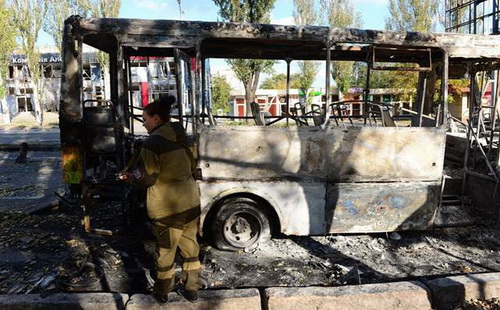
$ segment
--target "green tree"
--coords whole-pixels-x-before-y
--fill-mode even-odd
[[[323,19],[324,19],[323,23],[327,22],[326,23],[332,27],[361,27],[362,21],[361,13],[355,10],[352,0],[320,0],[321,11],[324,12]]]
[[[269,15],[271,10],[274,6],[275,0],[262,0],[258,1],[252,0],[213,0],[215,4],[219,7],[219,14],[222,19],[226,21],[234,22],[265,23],[270,21]],[[242,59],[231,59],[227,61],[238,79],[243,83],[245,90],[246,109],[247,115],[251,115],[251,108],[250,104],[255,100],[255,95],[259,82],[260,74],[264,72],[271,72],[275,61],[264,60]]]
[[[298,65],[300,73],[297,75],[295,80],[297,84],[297,87],[301,92],[305,102],[307,103],[309,89],[310,89],[314,82],[317,74],[319,70],[319,62],[313,61],[298,61]]]
[[[430,32],[435,29],[435,21],[439,20],[438,15],[439,1],[431,0],[389,0],[389,16],[386,20],[386,29],[389,30],[402,32],[407,31]],[[408,100],[413,97],[417,103],[422,102],[426,102],[423,110],[425,114],[429,114],[433,112],[433,105],[432,98],[434,97],[433,90],[437,78],[435,73],[420,73],[421,78],[426,77],[426,93],[421,95],[427,99],[416,98],[416,87],[419,75],[417,72],[399,71],[395,76],[394,84],[393,88],[396,88],[404,92],[404,97]]]
[[[394,31],[408,31],[429,32],[435,30],[435,20],[438,20],[438,13],[439,1],[433,0],[389,0],[389,15],[386,19],[386,29]]]
[[[415,102],[416,98],[418,73],[411,71],[380,71],[371,71],[370,80],[370,88],[389,88],[393,90],[398,96],[399,100],[410,102]]]
[[[212,111],[216,112],[217,110],[221,109],[225,113],[229,113],[229,104],[231,87],[224,76],[213,76],[211,79],[212,103]]]
[[[362,24],[361,14],[355,10],[352,0],[320,0],[321,10],[324,14],[323,20],[331,27],[344,27],[359,28]],[[339,92],[339,98],[341,98],[343,92],[347,92],[355,78],[357,65],[355,62],[347,61],[335,61],[331,63],[331,74],[337,85]]]
[[[295,24],[300,25],[313,25],[317,24],[318,20],[318,13],[315,8],[315,0],[293,0],[294,6],[293,16]]]
[[[274,74],[268,78],[263,81],[260,86],[261,89],[282,89],[280,90],[286,89],[286,85],[287,75],[283,73],[277,73],[279,74]],[[299,88],[299,84],[298,79],[300,75],[300,74],[296,73],[298,74],[291,74],[290,79],[290,88]]]
[[[394,86],[394,72],[382,70],[378,70],[380,71],[371,71],[370,78],[370,88],[390,88]],[[366,79],[366,75],[364,75],[365,80]]]
[[[10,57],[13,51],[16,46],[15,38],[16,34],[15,29],[12,18],[7,5],[6,0],[0,0],[0,18],[3,22],[2,31],[0,31],[0,101],[4,98],[6,94],[6,88],[5,79],[7,76],[8,68],[10,61]]]
[[[41,87],[41,83],[40,52],[36,45],[36,42],[44,19],[46,15],[47,0],[11,0],[11,12],[13,17],[13,21],[18,34],[22,52],[27,56],[27,64],[33,86],[32,102],[35,110],[35,117],[38,123],[43,126],[43,119],[44,111],[43,106],[40,101]]]
[[[247,22],[251,23],[262,22],[269,22],[269,17],[271,9],[274,7],[275,0],[213,0],[215,4],[219,7],[219,15],[223,20],[231,22]]]
[[[274,74],[271,76],[263,80],[260,86],[261,89],[286,89],[286,74],[279,73],[281,74]]]
[[[60,53],[62,48],[62,36],[64,24],[65,19],[72,15],[82,13],[82,10],[78,7],[77,0],[52,0],[47,3],[47,17],[44,21],[43,26],[44,31],[48,33],[54,41]]]
[[[82,11],[84,15],[88,17],[101,18],[114,18],[118,17],[121,4],[121,0],[77,0],[77,4]]]
[[[299,61],[298,65],[300,73],[297,80],[298,87],[301,92],[305,102],[307,103],[308,92],[314,82],[319,69],[320,64],[315,61]],[[298,25],[313,25],[317,23],[318,19],[318,14],[315,8],[315,0],[294,0],[294,12],[293,14],[295,23]]]
[[[395,71],[377,70],[372,70],[370,74],[370,81],[369,88],[388,88],[393,89],[395,93],[399,94],[399,100],[408,101],[414,101],[415,99],[416,90],[415,85],[417,76],[415,72],[411,71],[401,71],[393,72]],[[366,74],[364,73],[362,77],[363,80],[366,80]]]

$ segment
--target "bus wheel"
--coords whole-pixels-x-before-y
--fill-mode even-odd
[[[215,215],[212,227],[212,234],[214,245],[218,248],[224,250],[234,250],[249,249],[257,247],[259,243],[266,243],[271,238],[270,222],[267,213],[258,206],[257,202],[251,199],[245,198],[233,198],[224,202],[222,206]]]

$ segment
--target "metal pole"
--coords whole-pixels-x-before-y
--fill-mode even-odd
[[[477,34],[477,8],[476,1],[474,1],[473,18],[473,34]]]
[[[370,92],[369,87],[370,83],[371,67],[373,63],[371,60],[367,65],[367,70],[364,94],[364,101],[365,105],[366,105],[369,99],[369,94]],[[359,112],[363,115],[365,106],[362,106],[362,110]]]
[[[201,75],[201,109],[202,110],[198,109],[199,105],[196,106],[196,120],[198,121],[200,118],[200,114],[207,114],[208,116],[208,107],[207,103],[208,97],[207,83],[206,74],[207,74],[206,59],[201,59],[201,55],[201,53],[198,49],[197,54],[197,62],[199,58],[200,59],[202,60],[200,62],[201,68],[199,68],[199,71]],[[205,122],[205,118],[204,118],[200,120],[204,123]]]
[[[290,89],[290,64],[292,60],[291,58],[286,58],[287,67],[287,71],[286,90],[286,124],[288,127],[289,123],[289,115],[290,101],[289,103],[290,97],[289,93]]]
[[[419,118],[418,127],[421,127],[422,125],[423,113],[425,101],[426,85],[427,81],[427,77],[424,77],[423,79],[422,92],[420,105],[419,110]]]
[[[498,6],[497,1],[499,0],[494,0],[492,1],[493,5],[492,12],[493,12],[493,16],[492,20],[493,26],[492,25],[493,33],[493,34],[497,34],[498,32],[498,22],[499,22],[498,18],[498,14],[497,9],[498,11]]]
[[[467,72],[469,72],[469,83],[470,87],[469,98],[468,103],[469,111],[467,131],[467,146],[464,157],[463,166],[464,167],[463,171],[462,192],[462,196],[466,195],[465,194],[466,185],[468,172],[468,163],[470,155],[471,141],[471,137],[472,125],[470,121],[472,119],[473,111],[472,112],[473,106],[473,100],[475,100],[476,85],[474,85],[476,72],[470,72],[469,63],[467,66]]]
[[[331,48],[330,44],[327,44],[326,53],[326,71],[325,88],[326,88],[325,92],[326,98],[324,116],[324,121],[322,125],[321,124],[321,129],[325,129],[329,122],[330,113],[329,112],[329,108],[331,103],[330,88],[330,81],[331,75],[330,71],[331,63]]]
[[[493,150],[493,143],[494,135],[496,128],[497,115],[498,95],[498,89],[499,77],[500,71],[496,70],[493,72],[495,78],[494,80],[492,92],[493,108],[491,112],[493,118],[492,120],[490,138],[488,154],[488,160],[490,159],[492,148]],[[497,173],[499,170],[499,159],[497,155],[495,171]]]
[[[442,108],[443,106],[442,115],[442,120],[440,125],[444,124],[445,121],[448,116],[449,107],[448,106],[448,79],[449,61],[448,54],[444,53],[443,73],[442,74],[442,91],[443,97]]]

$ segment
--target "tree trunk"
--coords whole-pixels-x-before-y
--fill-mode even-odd
[[[37,85],[35,85],[33,91],[33,93],[32,102],[35,114],[35,119],[38,124],[42,127],[43,127],[43,118],[44,114],[43,110],[43,106],[40,99],[41,99],[40,93],[38,89]]]
[[[3,118],[3,123],[6,124],[10,124],[11,120],[10,116],[10,112],[9,107],[7,101],[7,96],[4,98],[0,99],[1,106]]]
[[[252,116],[251,109],[251,104],[254,100],[255,102],[255,93],[253,90],[251,81],[248,81],[245,85],[245,91],[246,111],[246,116]]]
[[[251,109],[251,103],[255,101],[255,95],[257,90],[259,77],[260,75],[260,70],[256,70],[245,84],[245,89],[246,111],[246,116],[252,116]]]

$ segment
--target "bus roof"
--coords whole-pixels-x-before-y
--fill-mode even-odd
[[[332,28],[324,26],[302,26],[249,23],[206,22],[198,21],[158,20],[93,18],[89,19],[71,15],[66,21],[75,37],[82,39],[84,43],[109,53],[115,52],[120,44],[127,55],[171,56],[173,48],[180,48],[186,53],[194,57],[199,50],[203,58],[236,58],[259,59],[308,60],[325,60],[327,46],[331,47],[331,58],[337,60],[367,61],[374,58],[374,47],[378,58],[374,61],[427,63],[431,53],[433,59],[441,59],[445,52],[450,58],[450,65],[456,67],[454,71],[465,67],[462,63],[473,61],[477,62],[488,61],[488,68],[497,67],[496,60],[500,59],[500,37],[495,36],[443,33],[400,32],[346,28]]]

